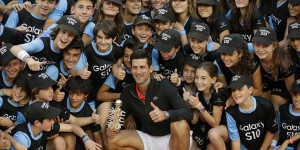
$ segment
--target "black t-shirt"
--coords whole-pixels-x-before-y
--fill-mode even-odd
[[[18,17],[19,21],[17,25],[17,26],[21,26],[26,27],[26,32],[25,36],[24,43],[28,43],[32,41],[38,37],[43,31],[43,27],[45,23],[46,19],[47,18],[42,19],[32,16],[32,14],[25,9],[22,9],[22,10],[18,12]]]
[[[295,49],[291,48],[290,47],[289,51],[292,58],[292,60],[295,66],[295,80],[300,79],[300,55]]]
[[[110,51],[104,53],[100,53],[97,49],[96,45],[93,41],[89,46],[86,47],[85,52],[89,66],[88,69],[89,70],[92,72],[90,79],[92,79],[93,80],[92,85],[93,87],[91,92],[90,92],[88,100],[94,100],[96,99],[96,95],[98,90],[102,85],[106,79],[110,74],[112,70],[112,65],[115,61],[116,62],[114,57],[116,52],[120,51],[122,49],[113,43],[112,48]]]
[[[158,61],[160,70],[159,72],[167,78],[170,79],[172,72],[173,74],[176,68],[180,77],[181,73],[182,75],[182,71],[184,63],[184,56],[180,49],[180,51],[175,53],[176,56],[172,56],[175,58],[172,58],[166,61],[167,60],[163,60],[163,59],[160,53],[159,52],[159,57]]]
[[[294,136],[300,132],[300,116],[296,116],[292,114],[291,115],[290,108],[294,104],[284,104],[279,107],[280,121],[279,129],[280,127],[280,129],[278,145],[281,145],[285,140],[290,138],[290,137]],[[299,142],[299,140],[294,143],[294,144],[288,146],[291,146],[295,148],[293,149],[297,149],[297,146]]]
[[[226,110],[233,118],[236,122],[236,125],[239,133],[241,144],[242,144],[247,147],[247,149],[255,150],[260,148],[264,141],[265,136],[267,131],[269,131],[273,133],[275,133],[277,129],[277,125],[275,119],[275,112],[273,106],[271,102],[263,98],[259,97],[255,97],[256,101],[256,108],[253,112],[249,113],[242,113],[239,108],[239,104],[232,107],[230,107]]]
[[[26,123],[18,125],[12,130],[11,134],[12,136],[20,132],[28,137],[30,141],[30,148],[29,146],[28,150],[46,150],[47,138],[52,136],[58,133],[60,129],[60,127],[59,123],[55,122],[52,126],[52,128],[50,132],[43,132],[42,130],[42,136],[36,139],[32,138],[31,134],[32,130],[30,127],[30,123]]]
[[[3,28],[3,32],[1,36],[0,37],[0,42],[10,43],[14,45],[16,45],[24,43],[25,35],[25,34],[15,29],[9,28],[2,25],[1,26],[1,31]]]
[[[214,51],[206,51],[204,54],[204,55],[197,54],[193,52],[193,51],[189,45],[185,45],[182,49],[184,56],[190,56],[195,60],[199,60],[199,63],[206,61],[210,61],[212,62],[216,59],[217,55],[218,54]]]

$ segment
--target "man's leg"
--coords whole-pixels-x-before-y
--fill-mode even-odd
[[[109,138],[108,141],[108,150],[144,150],[144,145],[141,139],[136,131],[137,130],[121,130],[120,133],[119,133],[113,137]]]
[[[170,150],[189,150],[190,148],[190,129],[188,124],[185,120],[181,120],[181,121],[172,122],[171,125],[171,131],[170,146]]]

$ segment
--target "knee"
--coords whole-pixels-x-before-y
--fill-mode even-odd
[[[121,140],[119,136],[118,138],[118,135],[115,136],[107,139],[107,144],[108,150],[118,150],[118,147],[120,147],[120,144]]]
[[[213,128],[209,130],[208,133],[208,137],[210,141],[212,141],[218,139],[220,137],[220,133],[217,132],[219,131],[214,128]]]
[[[172,122],[171,125],[171,134],[176,135],[182,135],[188,133],[189,135],[190,128],[188,124],[185,120],[181,120],[181,121]]]

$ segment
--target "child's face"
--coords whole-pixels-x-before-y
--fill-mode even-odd
[[[206,18],[210,17],[213,13],[213,6],[207,5],[198,5],[197,8],[198,14],[199,14],[201,18]]]
[[[11,143],[8,136],[3,133],[5,132],[1,131],[0,132],[0,149],[3,150],[9,150],[11,146]]]
[[[153,32],[151,27],[149,25],[145,24],[139,24],[141,25],[137,25],[133,28],[133,32],[132,32],[135,37],[142,43],[146,43],[152,36],[152,32]]]
[[[195,78],[195,70],[196,70],[195,68],[191,66],[186,64],[187,65],[184,65],[183,71],[183,75],[184,81],[188,83],[189,84],[193,83]]]
[[[125,6],[125,10],[127,10],[127,12],[134,15],[138,15],[140,12],[142,8],[142,4],[141,0],[126,0],[125,4],[124,8]]]
[[[292,99],[294,107],[294,108],[299,109],[300,109],[300,93],[293,93],[292,95]]]
[[[176,53],[176,49],[174,46],[171,51],[167,52],[160,51],[160,53],[164,61],[165,60],[166,61],[171,59],[175,54]]]
[[[235,89],[232,89],[232,97],[236,104],[241,104],[245,102],[250,98],[252,91],[252,87],[250,88],[246,85],[243,86],[243,87]]]
[[[155,9],[159,9],[164,8],[166,4],[168,1],[166,0],[151,0],[152,7]]]
[[[111,16],[115,16],[119,13],[120,7],[120,6],[107,0],[105,0],[103,3],[102,8],[103,14],[106,15]]]
[[[255,53],[259,58],[259,59],[263,60],[264,59],[271,58],[274,50],[275,48],[274,44],[272,44],[268,45],[256,42],[254,42],[254,47]]]
[[[14,85],[12,89],[12,100],[16,103],[18,103],[26,98],[27,94],[26,93],[23,89],[22,87],[17,87],[19,86]]]
[[[130,58],[133,53],[133,50],[126,47],[124,51],[124,54],[123,59],[124,63],[126,66],[126,68],[131,69],[131,67]]]
[[[55,121],[53,120],[55,119],[44,119],[41,124],[41,127],[42,131],[46,131],[47,132],[51,131],[53,125]]]
[[[235,0],[236,7],[239,8],[243,8],[248,6],[249,4],[249,0]]]
[[[61,29],[60,29],[54,41],[54,48],[57,50],[62,50],[68,46],[72,41],[75,37],[75,35],[69,31]]]
[[[211,77],[207,71],[201,68],[202,69],[197,69],[196,71],[195,80],[195,84],[198,90],[200,91],[204,91],[209,90],[216,81],[216,77]]]
[[[98,51],[103,52],[105,52],[109,50],[111,45],[113,41],[113,39],[112,38],[105,35],[102,30],[99,30],[96,37],[96,44],[98,48]]]
[[[86,96],[86,94],[76,91],[77,92],[71,91],[69,93],[70,104],[72,108],[76,109],[80,107],[82,103],[82,102]]]
[[[293,5],[289,3],[288,5],[290,16],[295,17],[299,15],[300,15],[300,5]]]
[[[190,46],[194,53],[196,54],[200,54],[205,52],[206,51],[207,43],[208,45],[208,40],[202,41],[198,39],[194,38],[189,38],[189,40]]]
[[[242,54],[236,51],[232,52],[234,53],[229,54],[223,53],[221,54],[221,58],[224,63],[226,67],[230,68],[236,65],[237,65],[240,60],[240,59],[242,56]]]
[[[53,100],[53,96],[54,92],[53,93],[53,89],[51,86],[45,89],[40,89],[38,93],[38,96],[40,100],[45,101],[52,101]]]
[[[80,58],[81,53],[81,49],[77,49],[73,48],[71,49],[65,50],[63,54],[63,58],[65,66],[69,69],[70,69],[74,66],[76,65]]]
[[[37,8],[38,6],[40,14],[44,16],[45,17],[47,17],[53,10],[56,6],[57,4],[56,0],[36,0]]]
[[[12,60],[4,67],[6,78],[13,79],[15,79],[20,71],[21,69],[21,65],[22,65],[21,61],[17,59],[14,59]]]
[[[94,13],[94,9],[92,1],[84,0],[78,0],[74,6],[72,6],[71,11],[75,18],[79,19],[80,21],[80,23],[84,24],[88,22],[90,18]]]
[[[291,41],[291,45],[299,54],[300,52],[300,39],[292,39]]]
[[[160,35],[161,32],[167,29],[172,29],[173,27],[173,26],[172,22],[165,22],[157,20],[154,22],[154,27],[157,35]]]
[[[174,11],[176,14],[180,14],[184,13],[188,11],[188,0],[174,0],[172,3],[172,7]]]
[[[112,69],[112,71],[116,79],[121,80],[123,80],[125,78],[126,74],[123,63],[121,58],[119,59],[118,59],[117,63],[113,64]]]

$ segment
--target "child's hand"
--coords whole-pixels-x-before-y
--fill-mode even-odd
[[[60,102],[64,99],[65,95],[65,94],[66,93],[61,91],[62,87],[63,86],[59,86],[59,87],[60,88],[56,89],[55,93],[54,97],[55,95],[54,99],[55,101]]]
[[[176,86],[180,81],[179,76],[177,72],[177,69],[175,69],[173,73],[172,73],[170,78],[171,82],[175,84]]]
[[[87,66],[83,69],[81,74],[80,75],[81,78],[85,80],[89,78],[92,72],[88,70],[88,64],[85,65]]]

